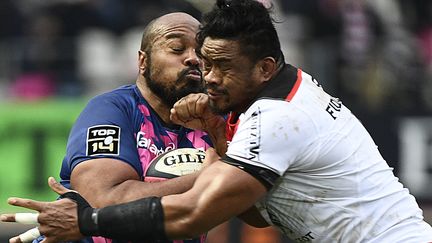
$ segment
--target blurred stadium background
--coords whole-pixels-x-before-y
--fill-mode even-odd
[[[46,182],[48,175],[58,176],[69,130],[75,119],[90,97],[124,84],[133,83],[137,74],[136,57],[143,28],[150,20],[167,12],[184,11],[198,18],[212,6],[215,0],[43,0],[1,0],[0,8],[0,212],[14,212],[19,209],[7,206],[6,199],[10,196],[30,197],[40,200],[52,200],[57,197],[47,189]],[[365,125],[378,145],[381,152],[403,182],[417,198],[425,213],[426,220],[432,224],[432,94],[432,0],[273,0],[277,27],[287,61],[313,74],[330,93],[344,101]],[[257,237],[253,240],[246,237],[241,224],[235,220],[230,223],[228,242],[267,242]],[[9,237],[29,227],[0,223],[0,242],[6,242]]]

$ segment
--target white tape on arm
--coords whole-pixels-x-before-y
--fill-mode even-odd
[[[17,223],[26,224],[38,224],[38,219],[39,213],[16,213],[15,216],[15,220]]]
[[[37,238],[41,235],[37,227],[35,228],[33,228],[19,235],[19,237],[22,243],[29,243],[33,241],[33,240]]]

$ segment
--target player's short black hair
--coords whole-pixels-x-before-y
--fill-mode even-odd
[[[197,41],[200,50],[206,37],[234,40],[239,42],[242,54],[248,56],[252,61],[256,61],[262,58],[269,56],[273,57],[279,62],[283,62],[284,58],[281,51],[279,39],[273,23],[274,21],[270,14],[270,9],[268,9],[261,3],[254,0],[217,0],[216,4],[212,10],[204,15],[200,29],[197,35]]]

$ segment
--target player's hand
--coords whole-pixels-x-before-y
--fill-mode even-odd
[[[182,98],[176,102],[171,110],[170,118],[174,123],[193,129],[201,130],[209,132],[213,130],[221,127],[225,127],[225,122],[222,116],[213,113],[209,106],[209,99],[207,94],[201,93],[196,94],[191,94]]]
[[[225,135],[225,128],[226,124],[224,118],[221,116],[212,112],[209,106],[209,99],[207,94],[201,93],[196,94],[191,94],[184,97],[175,103],[171,111],[170,118],[174,123],[193,129],[206,131],[210,137],[217,152],[221,155],[225,154],[227,147],[227,143]]]
[[[8,204],[38,211],[40,213],[34,217],[31,222],[27,221],[27,223],[39,223],[38,227],[33,229],[33,234],[29,236],[28,232],[22,234],[14,237],[9,240],[10,243],[32,242],[29,237],[37,238],[38,233],[46,237],[41,243],[51,243],[68,240],[77,240],[84,237],[80,232],[78,224],[77,208],[77,204],[73,201],[69,199],[62,199],[51,202],[44,202],[21,198],[15,198],[13,197],[8,199]],[[52,190],[60,195],[64,194],[71,191],[61,185],[60,183],[56,182],[54,178],[50,177],[48,183]],[[18,214],[2,214],[0,220],[6,222],[19,222],[24,223],[21,219],[17,218]],[[35,230],[38,229],[39,233]]]

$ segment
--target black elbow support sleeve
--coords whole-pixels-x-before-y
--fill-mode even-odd
[[[84,198],[75,192],[69,192],[61,196],[64,198],[69,198],[75,201],[78,206],[78,219],[80,232],[86,236],[101,236],[113,239],[143,240],[147,241],[158,240],[167,240],[164,227],[164,216],[160,198],[156,197],[146,198],[127,203],[96,209],[92,208]]]

